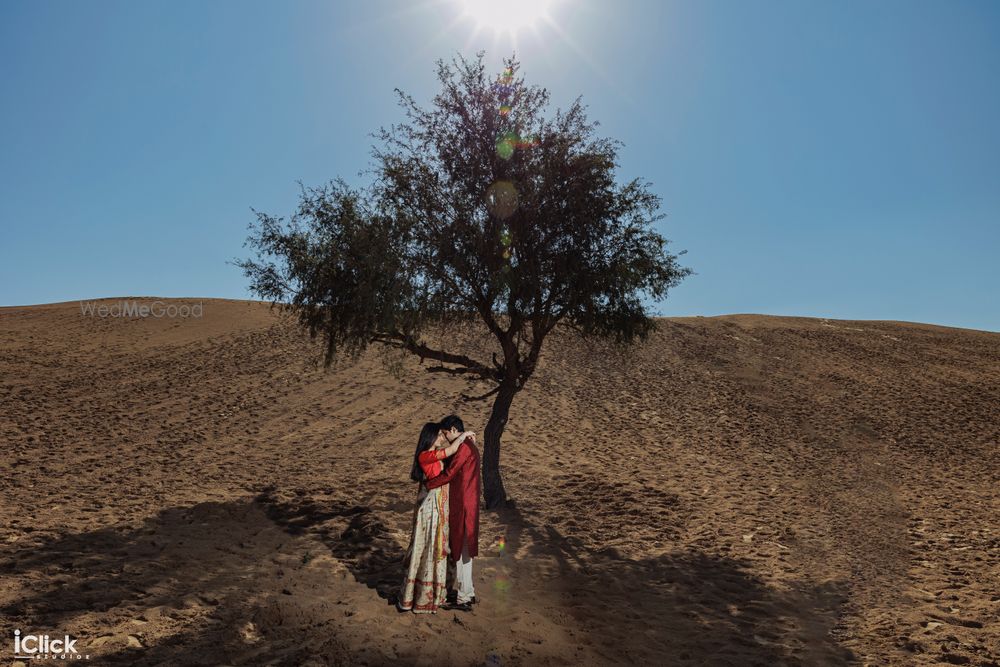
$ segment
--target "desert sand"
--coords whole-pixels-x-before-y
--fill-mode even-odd
[[[511,508],[483,512],[474,611],[421,616],[397,612],[390,602],[400,579],[416,490],[407,474],[420,425],[455,410],[481,434],[491,404],[462,400],[490,387],[373,350],[325,370],[315,363],[320,347],[262,303],[204,299],[173,303],[203,303],[202,318],[103,318],[83,315],[77,302],[0,309],[0,509],[0,661],[11,665],[13,630],[72,634],[91,664],[130,665],[863,665],[1000,665],[1000,334],[908,322],[833,320],[748,314],[663,318],[650,341],[624,354],[562,335],[550,339],[536,375],[515,399],[501,457]],[[471,329],[461,346],[484,345]]]

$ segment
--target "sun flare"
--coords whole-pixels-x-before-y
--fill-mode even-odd
[[[469,16],[481,27],[492,28],[498,32],[508,32],[513,33],[522,28],[533,27],[541,19],[546,19],[552,2],[545,0],[507,0],[502,2],[495,0],[459,0],[465,15]]]

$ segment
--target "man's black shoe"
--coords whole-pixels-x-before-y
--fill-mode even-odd
[[[472,604],[469,602],[461,603],[455,602],[453,603],[446,603],[442,608],[446,610],[453,611],[472,611]]]

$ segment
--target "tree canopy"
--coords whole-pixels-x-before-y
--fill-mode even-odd
[[[504,72],[495,78],[488,76],[481,51],[474,60],[437,61],[440,90],[425,110],[408,94],[396,89],[407,120],[375,132],[369,184],[353,188],[340,177],[319,188],[303,188],[298,209],[289,222],[259,212],[248,241],[258,256],[240,261],[253,293],[295,312],[301,324],[325,342],[328,365],[340,349],[359,351],[372,344],[390,345],[449,365],[453,372],[473,374],[495,383],[493,412],[485,431],[484,476],[487,507],[496,507],[506,499],[499,467],[500,440],[512,401],[534,372],[547,335],[557,326],[569,327],[583,336],[613,340],[626,345],[645,338],[655,325],[645,303],[663,299],[692,269],[680,267],[666,240],[656,229],[661,199],[640,179],[617,183],[619,141],[594,136],[598,123],[588,121],[579,96],[568,109],[547,117],[548,90],[524,84],[516,57],[506,58]],[[467,317],[477,317],[497,340],[501,354],[481,360],[428,346],[421,337],[427,327]]]

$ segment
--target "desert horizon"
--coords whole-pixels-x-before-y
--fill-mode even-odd
[[[623,356],[559,335],[512,407],[501,459],[511,506],[482,513],[476,610],[421,617],[399,613],[390,603],[401,569],[417,486],[407,477],[418,424],[454,410],[481,431],[490,401],[463,401],[478,382],[432,371],[409,357],[395,368],[375,349],[322,370],[318,343],[263,303],[212,299],[165,300],[176,305],[204,302],[202,318],[105,318],[81,315],[78,302],[0,309],[1,433],[12,469],[0,488],[7,521],[0,535],[0,635],[18,628],[46,628],[71,635],[96,664],[802,664],[994,664],[1000,654],[1000,536],[997,532],[1000,411],[1000,334],[918,324],[751,315],[663,318],[649,340]],[[476,350],[486,338],[469,331],[461,349]]]
[[[140,295],[124,295],[120,296],[98,296],[89,298],[71,299],[41,303],[6,305],[0,305],[0,309],[22,309],[74,305],[83,308],[85,304],[104,302],[112,304],[127,301],[138,301],[151,302],[155,301],[184,303],[213,302],[250,303],[264,305],[270,308],[273,304],[277,308],[285,304],[278,304],[258,299],[238,299],[223,297],[169,296]],[[812,320],[832,322],[912,325],[964,330],[985,333],[1000,333],[989,329],[980,329],[972,327],[964,327],[948,324],[892,319],[859,319],[834,317],[790,315],[748,312],[736,312],[712,315],[650,315],[652,320],[701,319],[736,317],[765,317]]]

